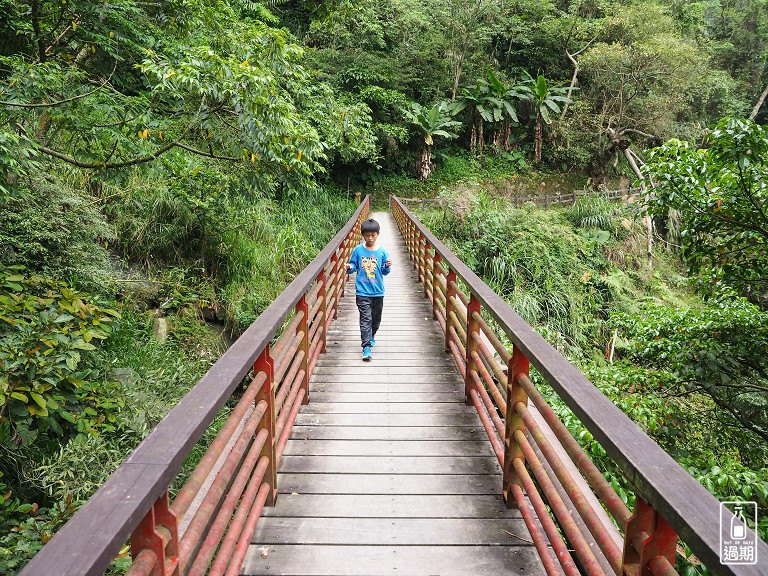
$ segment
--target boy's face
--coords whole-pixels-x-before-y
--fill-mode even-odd
[[[362,234],[365,242],[366,247],[370,248],[374,246],[377,238],[379,234],[378,232],[367,232]]]

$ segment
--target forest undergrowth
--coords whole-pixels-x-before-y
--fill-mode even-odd
[[[0,360],[3,366],[1,390],[9,390],[0,420],[0,574],[13,574],[25,564],[192,387],[235,339],[331,239],[352,213],[356,204],[339,191],[318,191],[281,200],[233,192],[209,202],[190,191],[173,190],[162,182],[150,182],[137,179],[102,209],[97,209],[88,194],[52,181],[29,189],[23,198],[0,203],[4,257],[8,265],[0,269]],[[180,478],[189,473],[228,414],[225,408],[187,459]],[[117,193],[105,186],[104,198]]]
[[[417,211],[422,221],[561,353],[718,499],[757,501],[763,519],[768,508],[768,442],[758,433],[739,424],[732,414],[720,408],[706,392],[706,382],[722,363],[747,357],[744,347],[760,348],[767,332],[764,313],[741,297],[726,294],[706,301],[695,291],[675,250],[657,237],[651,268],[646,261],[646,235],[638,205],[613,202],[598,194],[583,196],[572,207],[543,209],[532,204],[516,207],[506,198],[464,186],[444,187],[438,195],[441,203]],[[534,380],[556,412],[630,508],[634,503],[634,490],[589,431],[549,386],[534,373]],[[708,573],[695,559],[681,560],[680,569],[687,574]],[[757,528],[763,539],[768,535],[768,523],[763,520]],[[754,377],[746,368],[738,367],[744,380]],[[681,555],[691,556],[690,550],[679,548]],[[694,388],[693,381],[705,382]]]

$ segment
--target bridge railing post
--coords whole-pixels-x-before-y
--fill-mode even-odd
[[[432,263],[432,292],[431,296],[432,304],[432,311],[433,319],[438,319],[438,303],[439,283],[438,279],[442,274],[442,270],[441,266],[442,258],[439,253],[435,250],[435,252]]]
[[[424,234],[420,232],[419,235],[417,250],[418,256],[418,276],[424,288],[424,292],[426,297],[427,269],[427,247],[428,243]]]
[[[433,265],[428,265],[430,252],[432,247],[425,236],[424,240],[423,259],[423,284],[425,297],[430,297],[430,292],[428,282],[433,282]]]
[[[299,389],[305,392],[302,399],[302,404],[309,404],[309,376],[308,367],[310,347],[309,344],[309,307],[304,294],[294,308],[296,314],[302,313],[303,317],[296,328],[296,334],[302,333],[301,340],[297,352],[303,353],[299,369],[304,371],[304,375]]]
[[[470,406],[474,405],[471,398],[470,393],[474,385],[473,382],[472,371],[477,376],[478,372],[473,353],[478,354],[479,350],[477,342],[473,336],[474,333],[480,334],[480,327],[478,322],[474,317],[475,313],[481,314],[481,303],[474,293],[471,293],[469,303],[467,307],[466,349],[465,396],[465,403]]]
[[[338,301],[343,295],[345,279],[345,271],[340,274],[340,270],[347,262],[340,262],[340,255],[344,256],[344,247],[347,239],[342,241],[340,249],[335,252],[331,257],[330,278],[335,289],[333,292],[335,295],[335,303],[333,307],[333,317],[335,320],[338,316]]]
[[[317,281],[321,286],[317,296],[320,300],[320,305],[319,318],[322,323],[321,328],[321,335],[322,341],[320,351],[320,353],[325,353],[327,344],[327,331],[329,320],[327,310],[327,277],[324,269],[317,277]],[[334,273],[332,268],[331,277]]]
[[[657,569],[651,567],[674,567],[678,536],[674,530],[654,508],[643,499],[641,495],[637,492],[634,512],[627,525],[625,533],[622,572],[622,576],[645,576],[652,573],[662,573]]]
[[[445,343],[445,349],[446,351],[450,350],[449,341],[450,343],[450,328],[452,321],[451,315],[454,310],[454,303],[457,296],[456,291],[456,286],[457,278],[456,273],[452,268],[448,272],[446,279],[446,303],[445,308],[446,320]]]
[[[519,379],[520,375],[529,376],[530,363],[527,357],[515,345],[512,355],[507,364],[507,379],[504,447],[503,476],[502,491],[507,508],[514,507],[516,503],[512,491],[512,486],[517,484],[522,490],[522,481],[514,468],[513,462],[515,458],[520,458],[524,462],[525,458],[521,447],[515,438],[515,431],[520,430],[525,434],[525,426],[522,418],[514,406],[519,402],[528,405],[528,395],[520,385]]]
[[[262,447],[259,459],[265,456],[268,460],[267,470],[264,475],[264,482],[271,486],[265,504],[267,506],[274,506],[278,495],[277,486],[276,443],[275,433],[276,423],[275,391],[274,386],[274,369],[273,360],[270,353],[270,345],[266,346],[254,364],[254,377],[262,371],[266,377],[254,401],[255,405],[264,400],[267,405],[264,415],[257,428],[257,435],[262,429],[267,431],[267,437]]]
[[[418,264],[416,255],[417,229],[415,225],[409,219],[408,223],[409,231],[409,241],[408,245],[409,253],[414,269],[418,270]]]
[[[170,508],[167,490],[155,503],[136,528],[131,537],[131,555],[135,562],[147,568],[153,565],[151,571],[145,572],[152,576],[178,576],[180,572],[178,545],[178,521],[176,516]]]

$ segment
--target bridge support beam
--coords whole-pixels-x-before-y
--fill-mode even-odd
[[[654,573],[659,573],[658,569],[651,570],[650,564],[674,567],[678,537],[675,531],[653,507],[643,499],[640,494],[636,492],[635,510],[627,525],[625,533],[622,573],[625,576],[649,576]]]
[[[180,571],[178,551],[178,521],[176,515],[170,510],[168,492],[166,491],[155,503],[131,535],[131,554],[133,559],[147,568],[153,565],[151,571],[145,572],[151,576],[179,576]]]

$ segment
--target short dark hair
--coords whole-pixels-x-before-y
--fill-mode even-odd
[[[361,234],[369,233],[373,232],[378,233],[380,232],[380,225],[375,219],[369,219],[364,221],[361,225]]]

